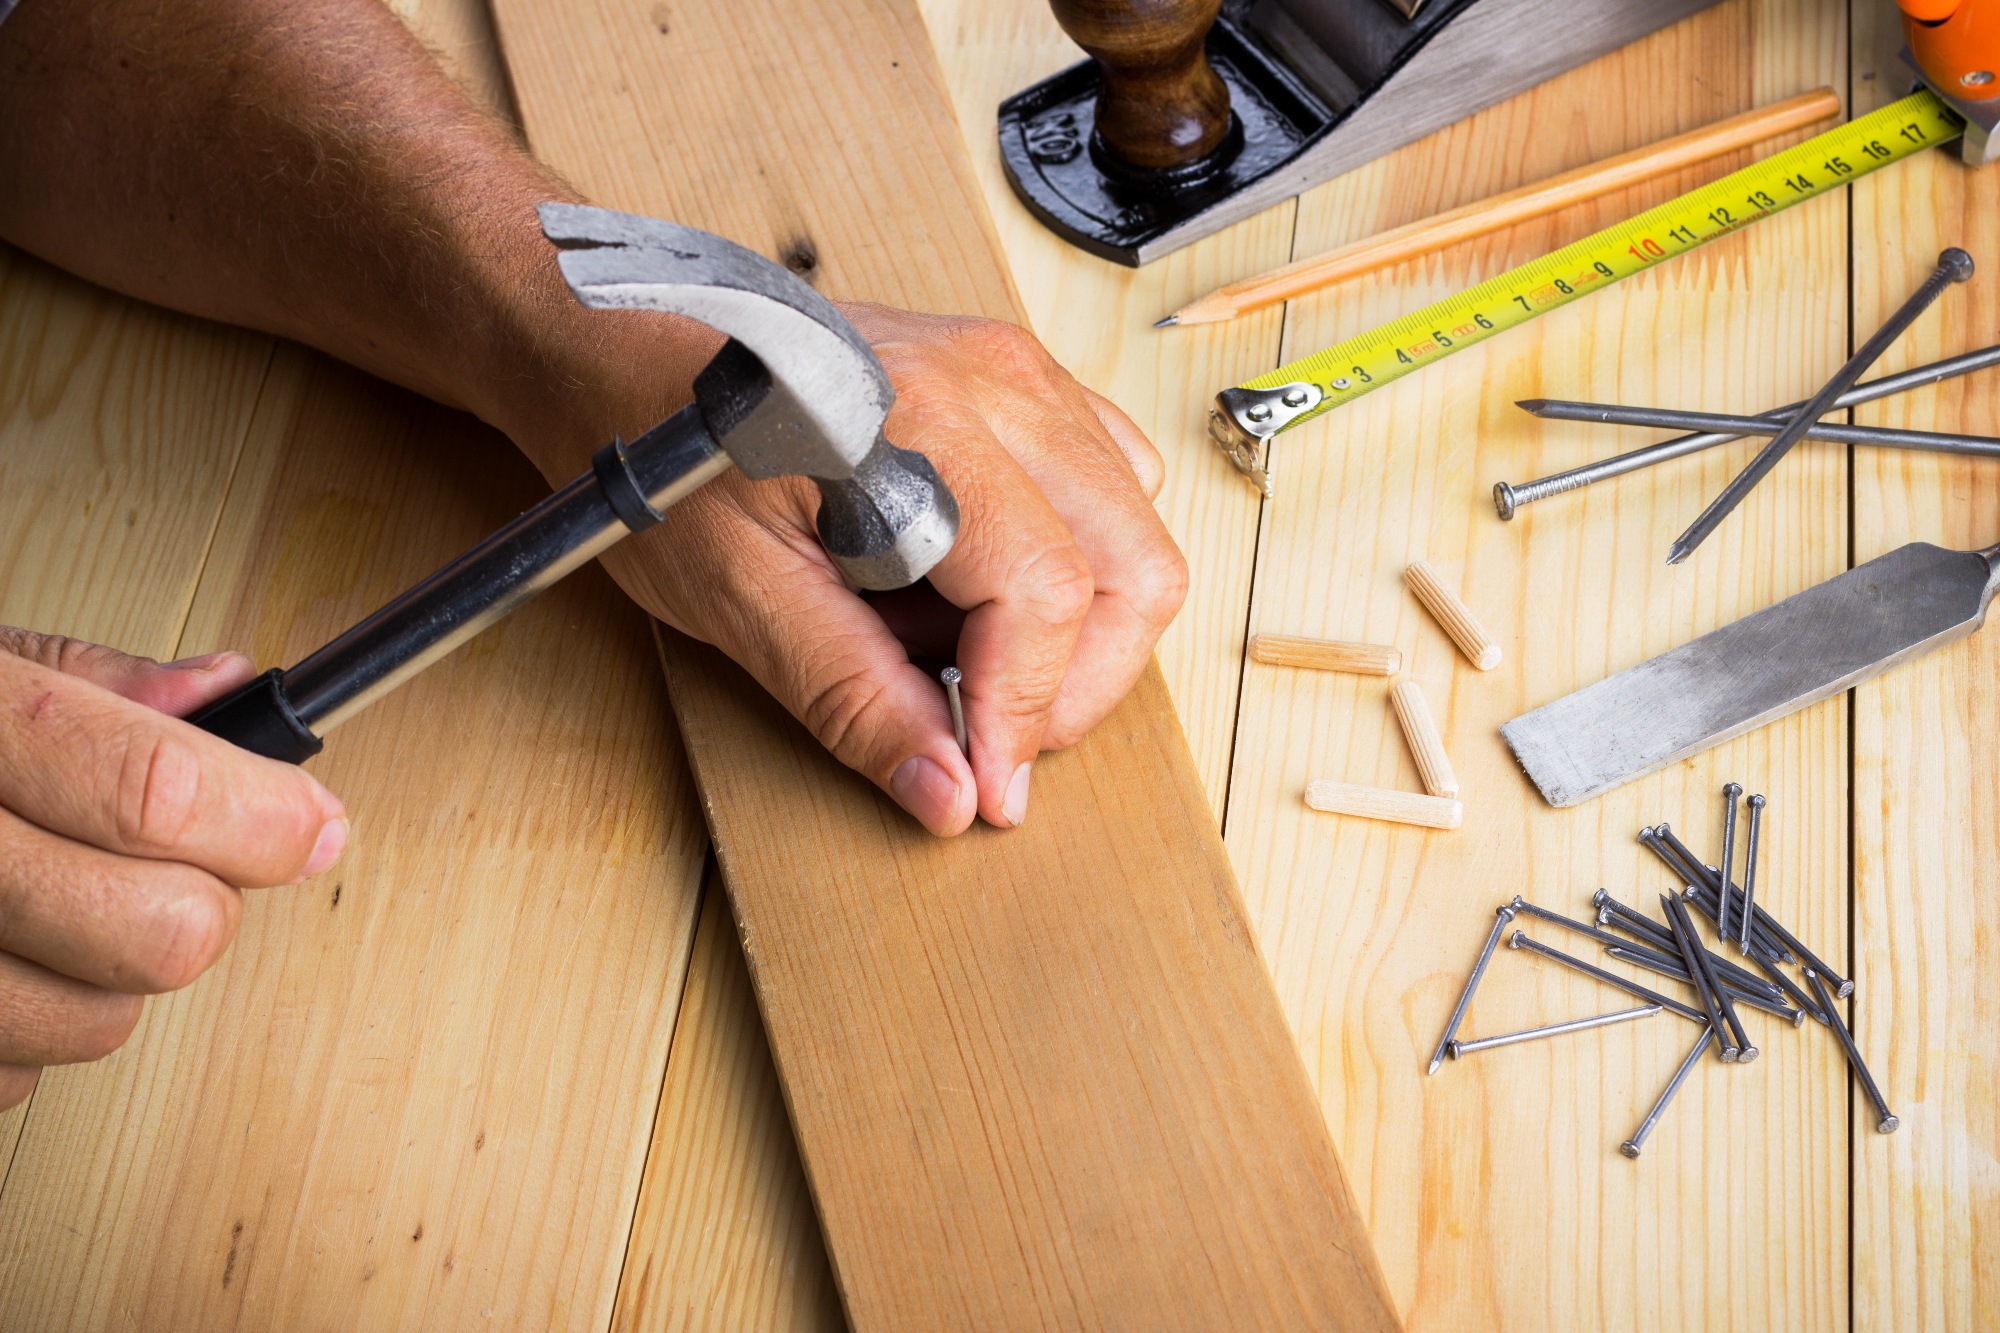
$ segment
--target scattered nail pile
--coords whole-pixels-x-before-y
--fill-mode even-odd
[[[1850,997],[1854,988],[1753,900],[1765,797],[1752,795],[1742,887],[1732,877],[1740,784],[1725,785],[1724,848],[1719,868],[1704,864],[1664,823],[1641,829],[1638,837],[1684,884],[1680,896],[1660,895],[1665,922],[1657,922],[1598,888],[1594,896],[1595,924],[1587,924],[1516,898],[1501,908],[1427,1070],[1434,1074],[1444,1060],[1508,1044],[1593,1028],[1670,1011],[1702,1026],[1701,1035],[1635,1134],[1619,1150],[1634,1159],[1667,1106],[1713,1041],[1724,1063],[1750,1063],[1759,1057],[1736,1011],[1746,1007],[1802,1024],[1809,1017],[1832,1029],[1878,1115],[1878,1131],[1889,1134],[1899,1126],[1862,1059],[1833,999]],[[1688,985],[1696,992],[1698,1006],[1671,998],[1514,931],[1508,945],[1553,960],[1644,1001],[1638,1008],[1476,1041],[1458,1041],[1455,1034],[1506,926],[1522,914],[1604,943],[1608,955]],[[1748,968],[1707,948],[1689,910],[1693,908],[1715,925],[1721,946],[1733,942]],[[1808,989],[1802,989],[1781,970],[1784,963],[1799,967]]]

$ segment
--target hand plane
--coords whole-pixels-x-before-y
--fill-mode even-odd
[[[1136,267],[1716,3],[1712,0],[1222,0],[1051,0],[1058,22],[1093,57],[1004,100],[999,110],[999,146],[1009,185],[1039,219],[1070,242],[1107,259]],[[1996,0],[1961,0],[1981,8]]]

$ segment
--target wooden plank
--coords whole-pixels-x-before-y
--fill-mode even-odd
[[[149,656],[170,657],[178,641],[271,353],[271,338],[176,315],[93,287],[9,246],[0,245],[0,623],[65,633]]]
[[[271,354],[271,339],[172,314],[98,289],[11,247],[0,244],[0,623],[63,633],[165,660],[172,657],[250,421],[253,404]],[[33,1099],[0,1113],[0,1193]]]
[[[1047,0],[923,0],[922,7],[979,184],[993,216],[1031,328],[1080,380],[1122,407],[1161,449],[1168,477],[1157,507],[1190,563],[1190,596],[1159,644],[1158,657],[1213,809],[1222,810],[1242,665],[1259,499],[1207,440],[1203,388],[1238,382],[1276,366],[1282,311],[1276,307],[1213,330],[1153,330],[1153,321],[1233,276],[1275,267],[1289,257],[1296,207],[1289,201],[1137,270],[1109,263],[1070,246],[1032,217],[1007,186],[995,146],[999,100],[1084,57],[1057,26]]]
[[[707,887],[612,1324],[619,1333],[773,1330],[842,1330],[846,1324],[720,876],[711,876]]]
[[[2000,847],[2000,770],[1990,739],[2000,732],[2000,637],[1990,625],[1969,639],[1873,681],[1854,692],[1854,895],[1851,1014],[1857,1041],[1902,1126],[1885,1139],[1865,1095],[1854,1088],[1848,1141],[1853,1183],[1853,1328],[1958,1331],[2000,1327],[2000,1042],[1992,1019],[2000,1005],[1993,963],[2000,955],[2000,926],[1994,921],[1996,847]],[[1882,368],[1900,368],[1992,342],[2000,277],[1993,219],[2000,204],[2000,178],[1934,152],[1862,182],[1854,191],[1854,328],[1863,337],[1909,294],[1946,245],[1964,245],[1980,267],[1967,287],[1952,290],[1891,349]],[[1852,559],[1863,562],[1913,540],[1970,550],[2000,543],[2000,466],[1988,461],[1856,449]],[[2000,384],[1989,371],[1861,409],[1861,422],[1993,434]],[[1857,110],[1874,109],[1907,86],[1894,10],[1854,12]]]
[[[691,934],[704,840],[642,615],[595,568],[578,574],[333,735],[313,769],[348,801],[355,839],[336,870],[297,889],[252,894],[233,950],[196,985],[152,1006],[133,1041],[111,1061],[53,1071],[37,1100],[0,1205],[0,1325],[46,1329],[103,1326],[129,1310],[162,1327],[421,1327],[606,1324]],[[261,661],[291,661],[532,502],[546,487],[506,441],[473,421],[294,348],[274,363],[182,647],[254,646]]]
[[[675,695],[846,1307],[856,1327],[1045,1323],[1318,1326],[1392,1321],[1260,964],[1188,753],[1157,671],[1088,741],[1038,766],[1037,816],[1021,829],[933,841],[847,772],[716,652],[674,641],[666,652]],[[719,229],[775,255],[804,237],[817,253],[823,289],[937,309],[1019,316],[918,19],[908,4],[853,2],[804,14],[771,1],[653,17],[583,1],[505,0],[495,9],[532,147],[604,202]]]
[[[1627,432],[1533,422],[1510,403],[1536,394],[1757,411],[1808,393],[1844,359],[1845,202],[1835,197],[1794,211],[1467,351],[1278,442],[1278,494],[1264,514],[1252,626],[1398,646],[1431,703],[1462,788],[1464,828],[1437,833],[1308,813],[1299,797],[1311,777],[1421,791],[1381,681],[1250,665],[1243,692],[1227,831],[1256,929],[1398,1300],[1414,1328],[1839,1328],[1846,1317],[1844,1105],[1831,1043],[1749,1014],[1765,1057],[1750,1067],[1703,1066],[1635,1163],[1617,1154],[1692,1041],[1688,1024],[1660,1022],[1487,1053],[1425,1078],[1424,1067],[1497,906],[1514,895],[1581,916],[1599,885],[1644,908],[1672,886],[1633,839],[1637,827],[1666,817],[1704,847],[1719,842],[1719,785],[1733,777],[1773,797],[1769,902],[1812,941],[1844,934],[1846,709],[1836,700],[1569,812],[1547,809],[1495,734],[1504,720],[1844,569],[1845,475],[1838,450],[1796,453],[1686,566],[1663,564],[1667,544],[1749,454],[1733,447],[1536,505],[1507,526],[1494,517],[1488,489],[1634,446]],[[1302,197],[1296,251],[1306,255],[1815,86],[1846,82],[1841,17],[1816,5],[1734,0]],[[1295,302],[1286,327],[1287,359],[1364,331],[1741,165],[1728,160]],[[1557,969],[1502,954],[1478,992],[1464,1030],[1482,1036],[1621,1007],[1620,997]],[[1504,645],[1498,670],[1475,672],[1401,584],[1403,567],[1428,558]]]

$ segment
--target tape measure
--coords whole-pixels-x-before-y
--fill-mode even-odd
[[[1936,95],[1924,90],[1452,297],[1217,394],[1210,416],[1210,436],[1238,468],[1271,494],[1268,472],[1261,464],[1262,442],[1461,350],[1586,295],[1930,147],[1960,136],[1966,123]]]

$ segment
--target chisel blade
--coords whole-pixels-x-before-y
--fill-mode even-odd
[[[2000,548],[1967,553],[1914,542],[1625,671],[1522,715],[1502,726],[1501,733],[1549,804],[1569,807],[1825,699],[1979,629],[1995,589]]]

